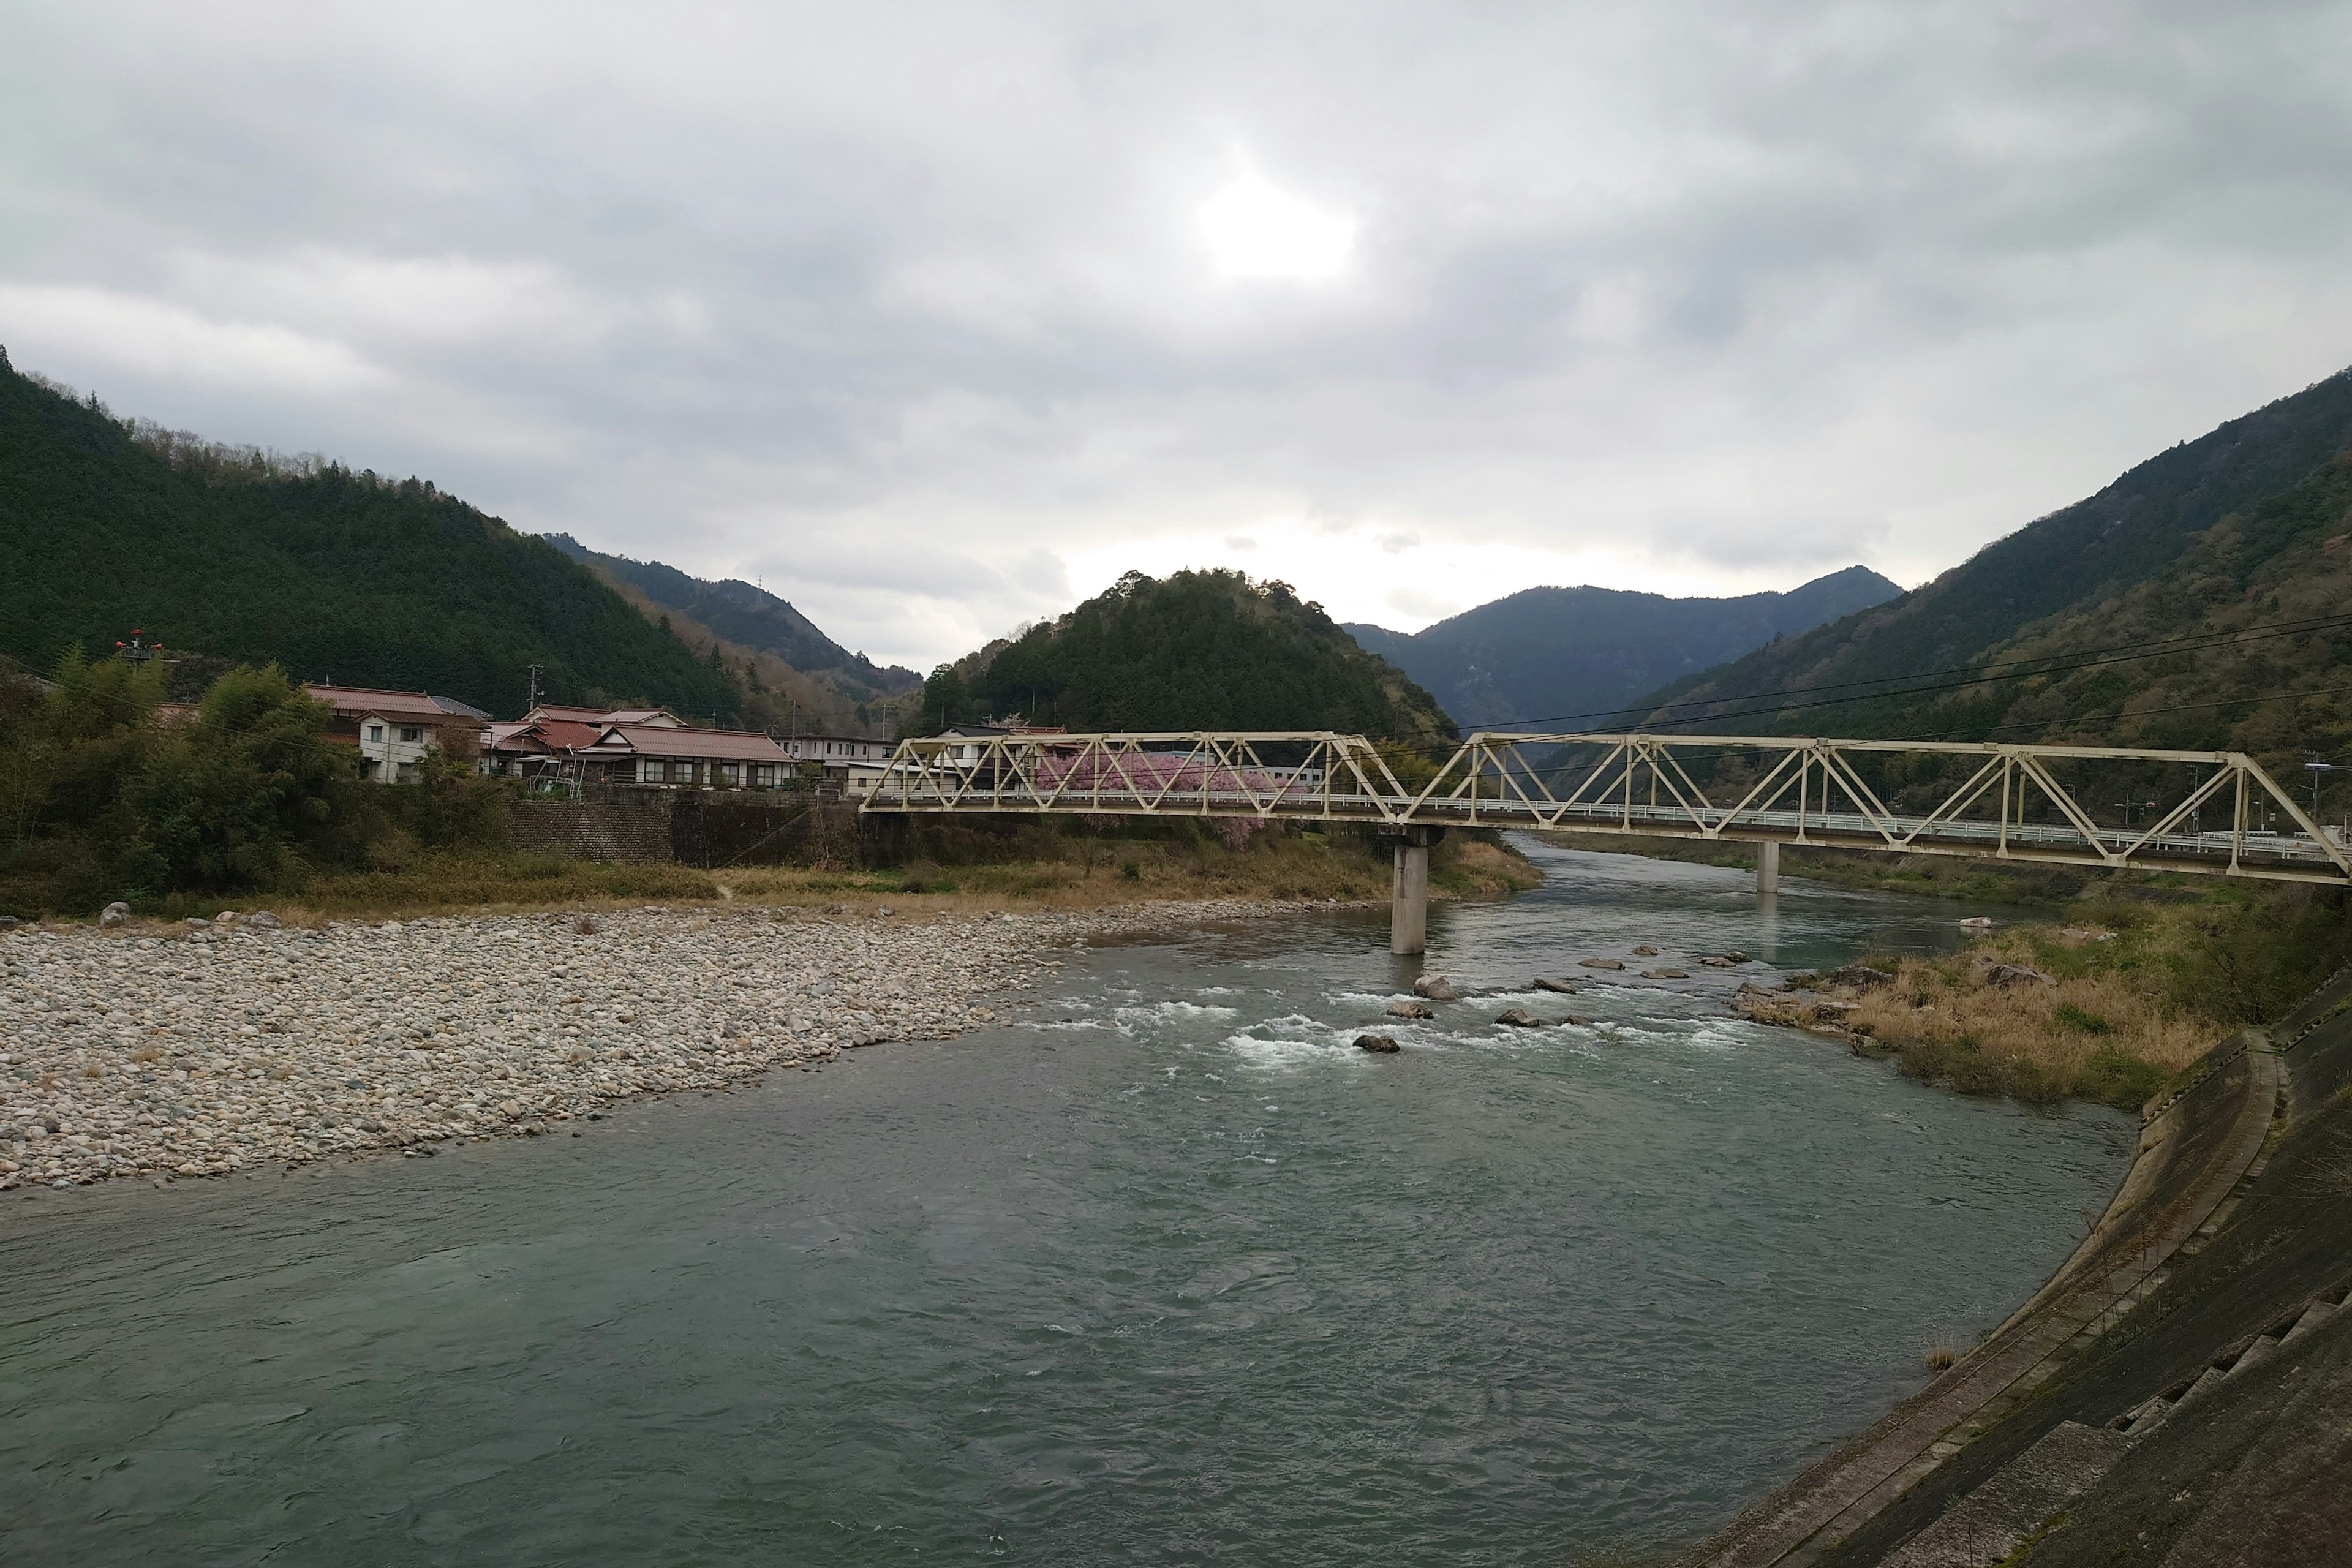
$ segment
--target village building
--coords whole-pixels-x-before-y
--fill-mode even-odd
[[[638,724],[610,723],[593,743],[575,752],[583,765],[608,782],[710,788],[774,788],[787,780],[795,766],[790,754],[766,733]]]
[[[788,782],[796,765],[790,752],[763,732],[691,728],[667,709],[604,710],[542,704],[517,722],[488,725],[484,772],[564,785],[595,783],[708,788],[775,788]]]
[[[355,765],[361,777],[382,783],[416,783],[425,758],[435,751],[471,760],[480,752],[488,713],[458,700],[418,691],[312,684],[307,688],[312,699],[327,703],[332,710],[325,735],[331,742],[351,745],[358,755]]]
[[[784,742],[797,763],[822,767],[824,782],[843,788],[859,768],[877,768],[886,763],[896,749],[895,742],[842,735],[800,735]]]

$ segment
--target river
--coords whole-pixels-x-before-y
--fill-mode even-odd
[[[1475,993],[1376,1058],[1349,1045],[1413,972],[1385,954],[1383,916],[1324,912],[1078,952],[999,1026],[950,1042],[883,1046],[732,1093],[640,1104],[564,1136],[158,1190],[121,1186],[0,1200],[0,1560],[186,1564],[1545,1563],[1659,1551],[1699,1534],[1920,1384],[1930,1343],[1966,1344],[2040,1283],[2112,1193],[2134,1146],[2128,1117],[1956,1098],[1818,1040],[1729,1017],[1730,976],[1686,959],[1736,946],[1782,970],[1954,944],[1963,907],[1788,884],[1764,906],[1739,872],[1529,847],[1548,883],[1507,903],[1434,909],[1428,967]],[[1696,978],[1661,986],[1575,967],[1646,941]],[[1510,1031],[1488,1022],[1509,1005],[1596,1025]],[[1574,998],[1523,989],[1538,973],[1585,980]]]

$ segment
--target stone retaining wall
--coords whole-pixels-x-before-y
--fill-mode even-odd
[[[797,795],[773,799],[749,798],[687,790],[642,789],[614,792],[597,798],[519,801],[509,813],[513,840],[518,849],[607,863],[684,865],[714,869],[732,865],[856,864],[861,861],[861,824],[854,806]]]
[[[518,849],[606,863],[662,864],[673,861],[673,797],[655,795],[649,798],[518,801],[509,813],[511,836]]]

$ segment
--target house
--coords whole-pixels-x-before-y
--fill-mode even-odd
[[[685,728],[685,720],[665,708],[612,710],[549,704],[541,704],[524,715],[521,722],[527,724],[543,721],[586,724],[593,726],[614,723],[668,728]]]
[[[526,719],[520,721],[490,724],[486,734],[481,771],[488,774],[531,778],[561,773],[578,750],[593,744],[604,730],[601,721],[555,718]]]
[[[605,725],[593,742],[573,752],[588,775],[610,782],[711,788],[773,788],[783,783],[795,768],[792,755],[765,732],[698,729],[663,725],[611,722]]]
[[[488,725],[484,772],[527,778],[724,788],[775,788],[786,782],[795,769],[793,755],[763,732],[691,728],[671,710],[661,708],[609,710],[542,703],[516,722]]]
[[[383,783],[416,782],[425,757],[435,750],[467,758],[478,754],[488,714],[459,700],[418,691],[310,684],[310,696],[331,707],[327,739],[354,747],[360,776]]]
[[[896,750],[895,742],[847,736],[807,735],[793,737],[785,743],[796,763],[822,766],[828,783],[843,784],[858,766],[878,766],[887,762]]]

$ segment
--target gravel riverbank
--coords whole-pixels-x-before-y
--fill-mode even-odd
[[[449,918],[299,929],[258,916],[196,928],[29,926],[0,935],[0,1187],[218,1174],[470,1137],[542,1134],[625,1096],[721,1086],[772,1068],[814,1066],[850,1047],[888,1040],[946,1037],[993,1018],[993,1007],[1085,938],[1181,922],[1252,918],[1296,906],[1229,900],[1094,911],[905,917],[730,908]]]

